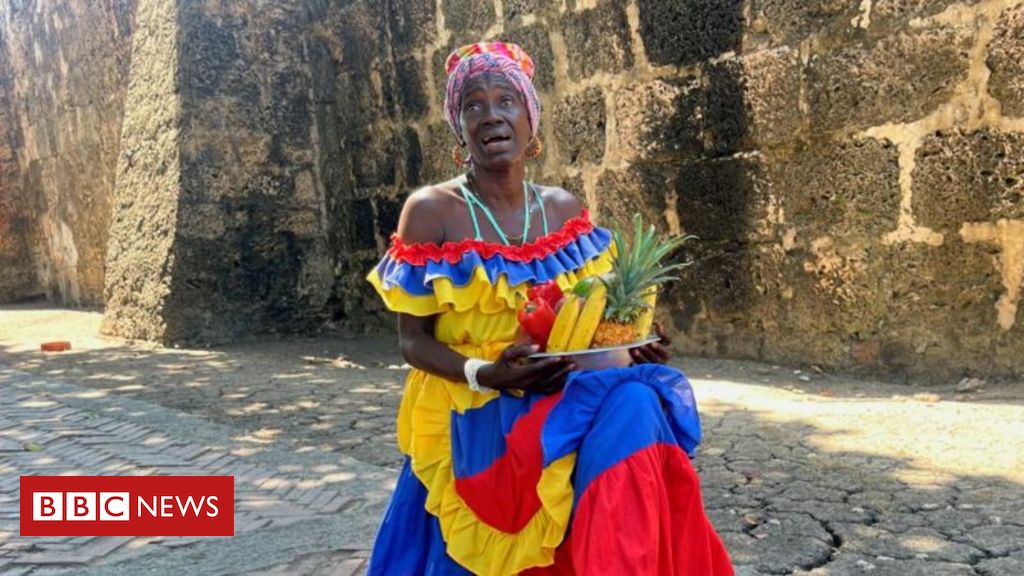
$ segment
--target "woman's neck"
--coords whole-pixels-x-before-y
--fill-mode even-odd
[[[503,170],[489,170],[476,165],[471,168],[470,173],[478,195],[491,207],[503,211],[522,210],[523,202],[523,182],[525,175],[525,166],[521,163]]]

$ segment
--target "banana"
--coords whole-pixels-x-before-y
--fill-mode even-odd
[[[575,326],[581,310],[581,300],[578,296],[571,294],[564,295],[565,301],[561,304],[547,342],[546,347],[546,352],[562,352],[567,350],[567,344]]]
[[[595,332],[602,318],[607,300],[607,289],[603,283],[598,283],[591,291],[583,306],[568,342],[568,351],[582,350],[589,348]]]
[[[638,338],[646,338],[650,333],[653,324],[654,314],[657,296],[657,286],[652,286],[643,297],[642,299],[649,307],[642,312],[636,321],[636,329]]]

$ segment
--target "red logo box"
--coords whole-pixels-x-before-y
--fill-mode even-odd
[[[234,536],[234,476],[20,476],[20,536]]]

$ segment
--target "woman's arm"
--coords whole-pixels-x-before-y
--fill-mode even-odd
[[[463,367],[466,358],[434,338],[435,316],[420,317],[405,313],[398,313],[398,328],[402,357],[412,366],[454,381],[464,380]],[[445,199],[442,192],[430,187],[413,192],[406,201],[399,218],[397,234],[405,243],[425,243],[442,244],[446,236],[443,217]]]

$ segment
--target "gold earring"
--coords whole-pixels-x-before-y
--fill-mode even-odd
[[[464,156],[463,151],[464,146],[457,143],[453,147],[451,155],[454,164],[459,168],[469,164],[470,158],[468,154]]]
[[[527,157],[533,159],[538,158],[541,154],[543,150],[543,142],[540,136],[536,136],[532,138],[528,145],[525,153]]]

